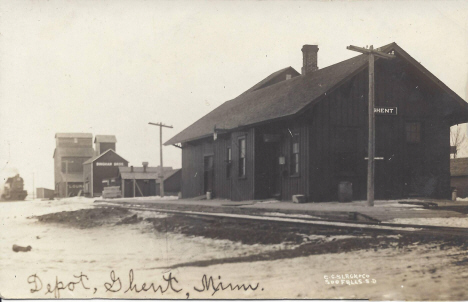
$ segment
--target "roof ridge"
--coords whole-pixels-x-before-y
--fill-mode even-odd
[[[200,118],[165,142],[166,145],[196,140],[211,136],[215,126],[230,130],[245,126],[251,126],[291,117],[300,113],[320,101],[323,97],[350,78],[367,67],[368,61],[366,54],[359,54],[305,75],[295,77],[289,80],[284,80],[253,91],[249,90],[234,98],[224,102]],[[411,64],[418,63],[395,43],[395,41],[377,48],[384,52],[394,51]],[[443,89],[451,99],[455,99],[446,84],[436,84]],[[436,78],[429,72],[425,72],[425,76]],[[284,71],[287,67],[274,73]],[[377,56],[376,61],[381,60]],[[421,69],[418,64],[416,68]]]
[[[93,162],[104,155],[111,151],[123,159],[128,162],[128,161],[121,156],[112,149],[109,149],[99,155],[93,157],[84,162],[83,164],[88,164]]]

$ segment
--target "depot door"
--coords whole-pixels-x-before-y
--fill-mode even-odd
[[[212,155],[208,156],[204,156],[204,191],[205,195],[208,192],[213,192],[214,180],[214,160]]]

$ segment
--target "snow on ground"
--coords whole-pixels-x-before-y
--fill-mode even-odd
[[[279,203],[282,201],[276,200],[266,200],[262,201],[253,201],[254,203],[259,204],[272,204]]]
[[[103,286],[103,280],[108,281],[111,270],[124,270],[128,273],[132,268],[136,271],[148,271],[160,276],[166,267],[180,263],[250,255],[268,251],[287,249],[292,247],[285,244],[271,245],[245,245],[224,240],[217,240],[198,237],[188,237],[178,234],[153,232],[150,223],[145,222],[134,225],[110,225],[89,229],[75,229],[65,225],[40,223],[27,217],[63,211],[70,211],[93,207],[93,199],[79,198],[70,198],[53,201],[0,202],[0,223],[2,231],[0,233],[0,292],[3,296],[13,298],[54,298],[50,294],[46,296],[30,292],[31,287],[27,278],[36,273],[43,280],[55,281],[55,276],[71,281],[76,281],[73,276],[82,272],[88,275],[91,284],[99,289],[99,297],[106,296]],[[33,247],[31,251],[26,253],[14,253],[11,248],[14,244]],[[83,297],[90,293],[83,289],[80,293],[76,292],[68,292],[68,298]],[[148,217],[162,217],[154,213],[147,213]],[[138,211],[139,216],[144,215]]]
[[[468,228],[468,217],[451,217],[447,218],[437,217],[435,218],[397,218],[387,222],[392,223],[403,224],[426,225],[452,227]]]
[[[169,270],[167,266],[194,261],[253,254],[276,249],[289,248],[285,246],[245,245],[224,240],[216,240],[165,233],[154,233],[147,222],[133,225],[109,225],[91,229],[76,229],[62,225],[37,223],[35,219],[27,219],[28,216],[93,207],[91,199],[74,198],[55,201],[42,201],[7,203],[0,203],[0,294],[10,298],[54,298],[56,282],[62,281],[68,289],[60,291],[60,298],[197,298],[289,298],[403,300],[464,300],[468,298],[465,285],[468,272],[465,264],[468,259],[468,252],[459,248],[442,248],[436,244],[413,245],[399,249],[395,246],[378,250],[364,250],[342,253],[314,255],[280,260],[216,264],[206,267],[187,266]],[[163,279],[170,276],[177,279],[173,286],[178,292],[170,290],[163,294],[143,291],[138,293],[134,290],[125,293],[130,283],[132,271],[133,284],[141,289],[143,283],[167,286]],[[213,276],[213,282],[252,285],[256,290],[224,291],[203,290],[202,280],[205,275],[207,279]],[[32,251],[25,253],[14,253],[11,248],[13,244],[32,245]],[[51,285],[52,293],[46,294],[47,283]],[[80,275],[85,275],[81,284],[77,282]],[[339,235],[325,240],[342,239]],[[38,292],[34,292],[35,286],[42,287]],[[109,288],[117,292],[105,291]]]
[[[287,217],[290,218],[309,218],[318,219],[322,219],[322,218],[315,216],[304,214],[289,214],[277,212],[266,212],[262,215],[269,216]]]
[[[178,196],[167,196],[163,197],[157,196],[147,196],[145,197],[137,197],[119,198],[115,198],[109,199],[107,200],[120,201],[148,201],[167,200],[177,200],[179,199]]]
[[[466,280],[468,273],[465,266],[457,266],[452,263],[467,256],[467,252],[454,248],[442,250],[430,245],[424,245],[400,249],[387,248],[376,252],[372,250],[364,250],[346,253],[314,255],[289,259],[239,264],[228,264],[211,266],[209,272],[214,276],[222,276],[223,281],[260,283],[261,290],[255,291],[253,295],[240,294],[239,298],[288,298],[347,299],[394,300],[466,300]],[[208,271],[203,268],[189,267],[178,270],[178,275],[184,276],[184,282],[191,284],[201,284],[197,278]],[[360,279],[346,279],[346,275],[368,275],[368,278],[360,278],[363,284],[346,285],[346,280],[355,281]],[[218,299],[232,297],[227,292],[217,292],[213,297]],[[193,291],[190,297],[195,298],[204,297]],[[337,274],[345,279],[345,283],[341,285],[341,280],[336,279]],[[331,281],[338,281],[340,284],[331,284]],[[369,284],[365,283],[365,279],[370,280]]]
[[[310,241],[329,242],[337,240],[350,239],[356,238],[358,236],[348,235],[337,235],[333,236],[319,235],[311,235],[297,234],[299,235],[303,237],[304,237],[305,240]],[[359,238],[371,238],[371,236],[359,236]]]
[[[22,201],[16,201],[0,202],[0,219],[17,216],[20,217],[28,217],[34,215],[42,215],[55,212],[80,210],[81,209],[92,208],[95,199],[90,199],[83,197],[70,197],[72,198],[67,198],[55,200],[44,200],[38,199]]]
[[[409,208],[422,209],[423,207],[422,205],[406,204],[396,203],[391,202],[387,203],[381,203],[374,205],[377,207],[385,207],[383,208],[390,207],[405,208]]]

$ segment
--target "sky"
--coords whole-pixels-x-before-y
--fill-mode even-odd
[[[466,101],[468,92],[468,1],[224,1],[152,1],[130,0],[23,1],[3,0],[0,5],[0,174],[17,170],[24,179],[28,190],[32,190],[33,174],[35,187],[54,188],[53,169],[54,135],[58,132],[79,132],[117,135],[117,152],[136,167],[146,160],[153,166],[159,165],[159,129],[147,122],[162,122],[175,128],[163,130],[163,141],[167,140],[224,102],[237,96],[270,74],[289,65],[300,71],[302,63],[301,47],[305,44],[319,44],[318,67],[322,68],[357,55],[345,47],[349,45],[363,46],[372,44],[376,47],[396,42]],[[164,165],[181,168],[181,151],[168,145],[164,150]]]

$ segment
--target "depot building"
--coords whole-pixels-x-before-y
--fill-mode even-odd
[[[321,69],[317,66],[318,45],[304,45],[302,75],[290,66],[274,72],[235,98],[227,101],[194,123],[165,143],[182,149],[182,198],[198,197],[209,192],[211,196],[239,201],[272,198],[283,200],[334,201],[345,195],[354,200],[366,199],[367,183],[369,116],[369,57],[365,54],[356,56]],[[393,54],[393,60],[375,59],[375,139],[375,199],[396,199],[412,197],[450,198],[450,126],[468,122],[468,104],[396,43],[391,43],[379,48],[381,53]]]

